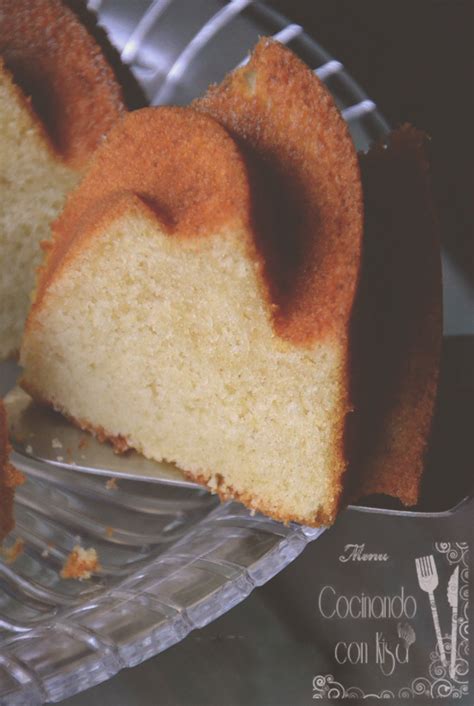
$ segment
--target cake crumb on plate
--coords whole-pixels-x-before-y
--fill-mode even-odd
[[[100,566],[97,553],[94,547],[86,549],[79,545],[75,545],[69,555],[67,556],[66,561],[60,573],[61,578],[66,579],[76,579],[80,581],[91,578],[92,574],[100,571]]]

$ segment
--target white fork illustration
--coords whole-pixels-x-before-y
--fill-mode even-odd
[[[437,587],[439,582],[436,566],[433,555],[422,557],[415,559],[418,581],[421,590],[428,593],[429,597],[433,621],[441,660],[443,666],[447,668],[447,662],[440,627],[438,613],[434,595],[434,591]]]

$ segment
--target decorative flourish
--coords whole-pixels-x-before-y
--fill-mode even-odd
[[[339,681],[338,683],[330,673],[326,675],[319,675],[313,678],[313,699],[317,700],[328,699],[340,699],[344,698],[351,699],[365,699],[369,698],[382,699],[387,699],[394,698],[395,694],[389,690],[384,690],[379,693],[371,693],[365,694],[359,687],[350,687],[346,689]]]

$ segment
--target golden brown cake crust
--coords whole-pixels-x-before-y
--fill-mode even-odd
[[[232,74],[194,106],[213,117],[246,145],[245,178],[240,185],[224,179],[214,193],[209,187],[209,178],[216,178],[215,156],[206,145],[212,130],[204,134],[185,151],[182,141],[191,139],[178,120],[180,109],[165,108],[137,111],[114,129],[107,142],[95,156],[91,169],[80,188],[70,197],[65,210],[53,228],[53,244],[38,282],[37,306],[56,268],[64,259],[79,227],[84,231],[104,212],[107,199],[111,214],[120,194],[133,193],[170,222],[170,228],[182,234],[205,233],[217,225],[217,215],[223,225],[232,210],[252,224],[255,238],[252,256],[257,259],[265,282],[262,292],[268,301],[275,329],[279,335],[299,345],[310,345],[329,336],[345,342],[358,278],[362,231],[362,197],[357,157],[347,127],[324,86],[300,60],[279,43],[261,39],[248,66]],[[178,147],[189,162],[189,178],[180,175],[181,183],[177,182],[171,165]],[[162,144],[164,115],[169,116],[165,144],[176,144],[172,154],[154,158],[152,144]],[[198,209],[190,209],[186,194],[202,183],[202,194],[207,190],[206,205],[200,201]],[[255,96],[239,95],[248,84],[247,72],[259,71]],[[209,158],[194,165],[192,157],[208,151]],[[248,183],[249,175],[254,198],[251,203]]]
[[[277,511],[259,498],[257,499],[249,493],[243,493],[236,491],[233,487],[218,482],[217,486],[211,485],[208,479],[205,475],[192,473],[187,471],[183,471],[184,475],[190,480],[202,485],[217,495],[222,502],[233,501],[237,501],[242,503],[246,507],[253,511],[257,511],[272,519],[286,524],[293,522],[310,527],[327,527],[333,524],[336,518],[339,507],[339,501],[336,501],[331,511],[323,510],[318,511],[313,517],[298,517],[293,514],[291,516]]]
[[[98,17],[96,13],[87,7],[85,0],[62,0],[63,4],[65,5],[76,15],[80,22],[87,30],[99,46],[107,62],[112,69],[117,81],[121,87],[126,107],[130,110],[134,110],[145,107],[149,103],[142,89],[129,67],[122,62],[120,54],[114,45],[110,42],[107,32],[102,26],[98,24]]]
[[[346,125],[327,89],[304,63],[280,43],[267,39],[261,39],[246,66],[228,75],[221,84],[210,88],[207,94],[192,105],[214,117],[250,151],[250,158],[257,161],[257,170],[264,182],[263,189],[274,188],[269,212],[257,214],[265,226],[258,229],[257,247],[262,252],[274,310],[273,314],[277,333],[298,344],[310,343],[328,336],[345,336],[352,309],[358,276],[362,233],[362,194],[357,156]]]
[[[440,248],[430,189],[429,166],[426,154],[426,135],[407,125],[390,134],[387,146],[377,145],[361,158],[366,218],[362,274],[353,326],[353,392],[356,408],[354,430],[357,458],[351,471],[350,499],[354,499],[373,494],[385,494],[399,498],[405,505],[414,505],[417,500],[436,397],[442,336],[442,302]]]
[[[49,285],[59,271],[74,255],[75,250],[119,215],[135,207],[147,213],[174,237],[202,237],[226,228],[240,226],[250,229],[250,190],[245,162],[239,150],[223,128],[212,119],[188,108],[163,107],[159,108],[147,108],[130,113],[112,131],[93,159],[89,170],[78,189],[69,196],[65,209],[53,226],[53,239],[45,245],[47,256],[39,274],[37,290],[32,312],[38,308]],[[161,145],[159,155],[149,148],[154,144]],[[177,161],[188,166],[176,172]]]
[[[59,0],[0,0],[0,54],[16,82],[27,96],[31,96],[33,108],[41,120],[55,149],[65,162],[75,169],[82,169],[104,136],[125,111],[123,92],[110,65],[93,36],[78,19],[75,13]]]

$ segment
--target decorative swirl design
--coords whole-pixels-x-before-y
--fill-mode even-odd
[[[322,675],[318,675],[313,678],[313,690],[317,690],[323,688],[326,683],[327,679],[333,679],[332,675],[328,675],[324,676]]]
[[[468,621],[466,617],[459,626],[459,634],[462,641],[459,647],[460,653],[464,655],[468,655],[469,651],[468,649],[469,627]]]
[[[404,687],[399,690],[398,694],[398,698],[401,699],[410,699],[412,695],[411,689],[408,687]]]
[[[431,694],[432,698],[445,698],[451,695],[454,689],[453,685],[451,681],[447,679],[439,679],[432,685],[431,690]]]
[[[458,678],[467,676],[469,671],[469,662],[467,659],[461,658],[458,656],[456,664],[456,677],[457,677],[456,681],[458,681]]]
[[[323,699],[327,698],[332,699],[344,698],[345,689],[341,683],[336,682],[332,674],[325,675],[318,675],[313,678],[313,699]]]
[[[356,699],[365,698],[365,696],[362,690],[357,687],[349,687],[349,689],[347,689],[345,693],[345,697],[351,699]]]
[[[429,669],[429,673],[432,678],[436,680],[441,679],[447,676],[448,672],[447,668],[443,666],[440,659],[439,654],[436,654],[435,658],[430,664]]]
[[[446,555],[449,565],[457,564],[463,562],[466,567],[467,565],[467,560],[468,546],[467,542],[451,543],[439,542],[435,544],[435,549],[442,554]]]
[[[442,542],[437,542],[439,543],[435,543],[435,548],[441,553],[446,553],[449,551],[450,547],[450,543]]]
[[[343,685],[337,684],[337,686],[332,685],[327,691],[326,697],[329,699],[336,699],[341,697],[344,698],[345,696],[345,692],[342,686]],[[340,687],[342,687],[342,691],[341,692]]]
[[[313,678],[313,700],[319,700],[324,699],[328,700],[345,699],[364,699],[370,698],[381,699],[390,699],[396,697],[392,691],[386,689],[379,693],[375,693],[365,694],[362,689],[354,686],[346,689],[339,681],[338,683],[330,673],[326,675],[318,675]]]
[[[412,695],[426,695],[430,693],[430,689],[431,685],[429,679],[421,677],[423,678],[418,678],[413,681],[412,686]]]

